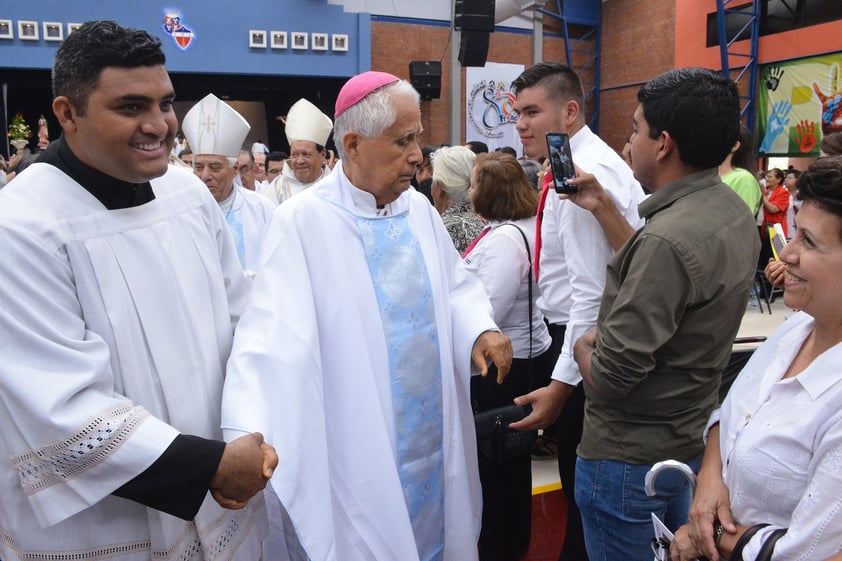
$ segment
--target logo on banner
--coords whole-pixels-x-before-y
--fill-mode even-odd
[[[467,100],[469,121],[478,133],[488,138],[501,138],[504,134],[502,127],[516,123],[518,116],[514,109],[515,96],[510,90],[509,85],[502,81],[489,80],[476,83],[470,93]]]
[[[173,38],[176,43],[182,50],[186,50],[191,43],[195,35],[192,31],[181,23],[181,15],[177,12],[167,12],[164,18],[163,30]]]

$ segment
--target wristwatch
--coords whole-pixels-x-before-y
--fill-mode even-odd
[[[721,540],[722,535],[725,533],[725,529],[723,525],[717,520],[716,520],[714,524],[714,540],[716,548],[719,549],[719,545]]]

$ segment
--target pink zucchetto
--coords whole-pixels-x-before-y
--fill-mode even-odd
[[[335,119],[348,109],[376,90],[382,87],[399,81],[401,79],[389,73],[374,71],[368,71],[353,77],[347,81],[340,91],[338,95],[335,107]]]

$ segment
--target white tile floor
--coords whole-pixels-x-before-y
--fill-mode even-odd
[[[558,471],[558,465],[556,460],[533,460],[532,464],[533,488],[533,495],[540,492],[548,492],[560,488],[560,481]]]
[[[789,317],[795,313],[784,305],[782,297],[778,297],[771,305],[772,313],[768,313],[765,302],[763,304],[763,314],[759,311],[756,300],[752,297],[747,308],[737,337],[769,336]],[[557,462],[553,460],[532,461],[533,481],[533,490],[544,492],[558,488],[559,480]]]

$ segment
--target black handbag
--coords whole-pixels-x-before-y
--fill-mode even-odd
[[[474,416],[478,450],[486,457],[499,463],[529,455],[537,438],[537,430],[529,431],[521,431],[510,429],[509,424],[520,420],[529,415],[532,409],[530,405],[522,406],[513,404],[479,412],[475,412]],[[532,388],[532,280],[532,260],[528,241],[522,229],[514,224],[509,224],[517,228],[523,238],[529,260],[528,294],[529,302],[529,388]]]
[[[477,413],[474,417],[476,429],[478,450],[486,457],[499,463],[529,455],[537,437],[537,431],[521,431],[510,429],[508,424],[521,420],[531,412],[531,406],[509,405]]]

